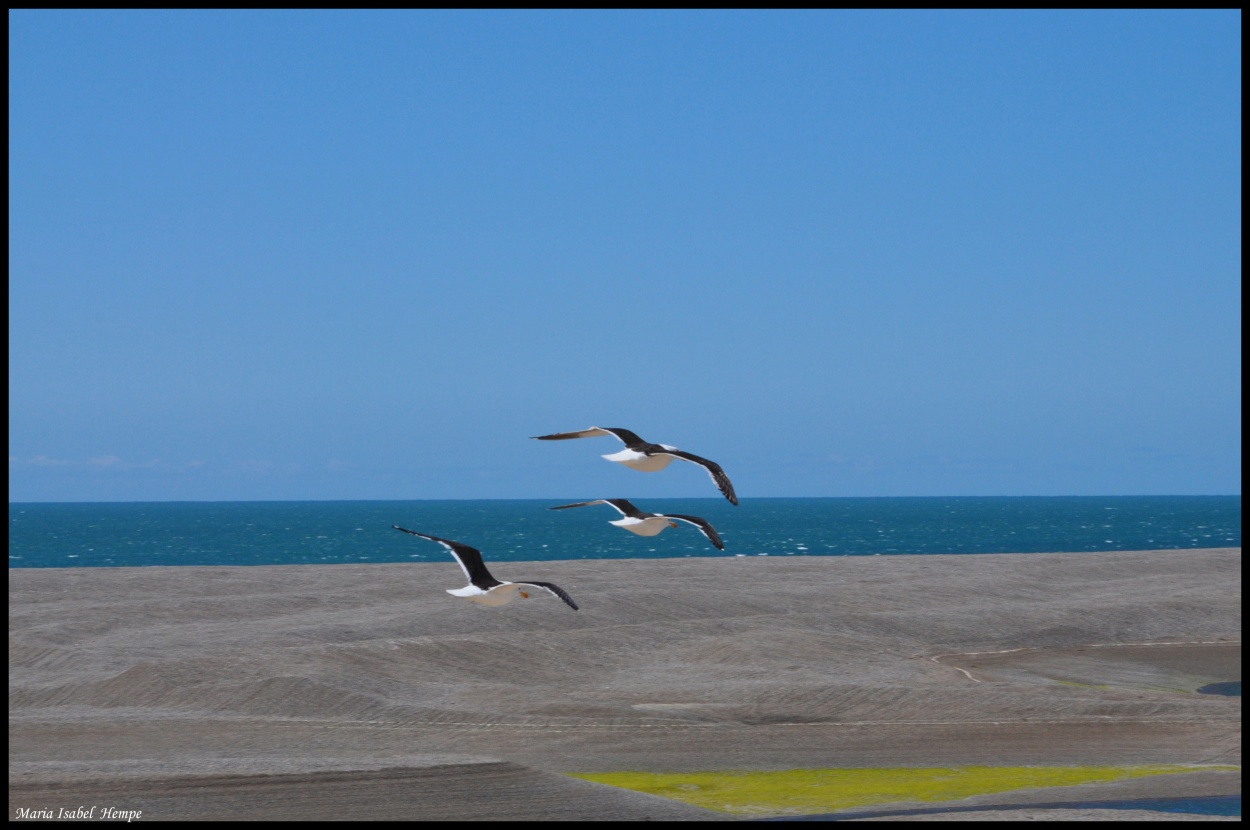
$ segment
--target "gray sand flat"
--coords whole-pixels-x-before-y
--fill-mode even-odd
[[[385,791],[393,775],[429,781],[429,763],[379,767],[379,759],[472,756],[476,761],[437,764],[444,777],[474,779],[487,768],[555,785],[549,773],[885,766],[1240,763],[1240,699],[1192,693],[1199,684],[1240,678],[1240,549],[1205,550],[1019,555],[592,560],[498,564],[501,578],[541,577],[565,587],[583,607],[576,613],[548,595],[498,608],[481,608],[443,593],[464,581],[455,563],[211,568],[23,569],[10,571],[10,807],[17,789],[86,781],[145,782],[154,797],[197,780],[205,798],[151,803],[207,818],[234,776],[253,774],[257,760],[287,765],[283,785],[330,793],[323,776],[359,774]],[[514,818],[553,816],[551,805],[468,800],[463,818]],[[647,815],[652,806],[599,797],[603,819]]]
[[[985,655],[965,654],[937,657],[939,662],[960,667],[974,680],[1005,680],[1168,691],[1194,692],[1213,682],[1210,671],[1214,667],[1234,678],[1240,678],[1240,644],[1219,643],[1182,646],[1158,643],[1139,645],[1095,645],[1070,648],[1033,648]]]
[[[567,821],[608,820],[721,820],[719,814],[666,799],[583,781],[502,761],[437,762],[399,761],[399,765],[349,764],[336,771],[317,758],[306,771],[274,770],[246,772],[246,758],[238,769],[210,775],[201,769],[179,774],[170,770],[116,775],[52,776],[45,773],[11,774],[9,798],[10,817],[18,815],[18,809],[86,805],[140,812],[139,819],[186,820],[303,820],[544,820]]]

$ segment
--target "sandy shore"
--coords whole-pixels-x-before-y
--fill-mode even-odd
[[[577,598],[579,613],[547,595],[501,608],[481,608],[443,593],[463,583],[455,563],[433,564],[10,570],[10,811],[85,806],[143,811],[143,818],[540,819],[723,819],[721,814],[564,777],[565,772],[993,765],[1240,764],[1240,699],[1196,694],[1201,685],[1240,678],[1240,549],[1025,555],[737,558],[499,563],[500,577],[554,581]],[[1200,772],[1104,786],[1109,798],[1240,793],[1239,774]],[[1054,797],[1021,790],[983,804],[1050,804]],[[1070,800],[1091,801],[1100,788],[1089,784]]]

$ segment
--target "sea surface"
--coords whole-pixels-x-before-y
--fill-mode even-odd
[[[597,505],[553,512],[557,500],[74,503],[9,503],[9,567],[72,567],[315,564],[449,560],[443,547],[391,529],[395,525],[479,547],[488,561],[749,556],[1028,553],[1233,547],[1241,546],[1241,496],[873,498],[745,498],[737,508],[723,499],[655,499],[636,502],[639,509],[704,517],[720,532],[727,550],[717,551],[694,527],[683,523],[654,537],[640,537],[608,523],[621,517],[611,506]]]

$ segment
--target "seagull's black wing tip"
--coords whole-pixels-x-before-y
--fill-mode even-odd
[[[587,431],[582,431],[568,432],[547,434],[536,436],[531,436],[531,439],[538,440],[564,440],[582,437],[582,433]]]
[[[709,523],[706,529],[705,535],[712,544],[719,550],[726,550],[723,542],[719,535]]]
[[[593,504],[593,502],[581,502],[579,503],[572,503],[546,508],[550,510],[560,510]]]
[[[567,593],[560,589],[553,586],[555,592],[559,598],[575,611],[580,610],[578,605]]]
[[[558,586],[552,583],[548,582],[529,580],[518,580],[516,584],[524,584],[539,587],[554,595],[564,602],[574,610],[580,610],[577,604],[568,593]]]

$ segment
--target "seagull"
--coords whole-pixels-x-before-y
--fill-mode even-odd
[[[705,520],[699,517],[677,514],[650,513],[639,510],[627,499],[599,499],[592,501],[570,504],[549,508],[551,511],[598,504],[608,504],[621,513],[623,518],[609,523],[641,536],[655,536],[668,527],[678,527],[674,519],[695,526],[717,549],[724,550],[724,546],[716,530]]]
[[[675,458],[698,464],[707,471],[724,496],[735,506],[738,502],[730,480],[719,465],[709,460],[681,450],[673,446],[646,442],[633,432],[622,428],[606,428],[592,427],[582,431],[553,434],[533,437],[538,440],[562,440],[609,435],[616,437],[625,444],[625,449],[601,457],[644,472],[654,472],[663,469]]]
[[[559,598],[572,608],[578,611],[578,606],[564,590],[552,583],[535,581],[508,582],[495,579],[485,566],[480,551],[470,546],[392,525],[394,529],[439,543],[449,550],[464,571],[470,584],[460,589],[447,589],[448,593],[487,606],[498,606],[506,604],[516,597],[529,598],[526,589],[540,588]]]

